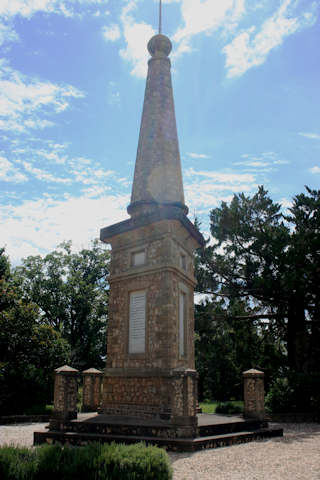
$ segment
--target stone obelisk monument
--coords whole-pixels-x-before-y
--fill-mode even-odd
[[[193,268],[193,251],[204,243],[203,238],[187,217],[188,209],[184,202],[184,194],[170,69],[171,65],[169,57],[172,47],[170,39],[160,33],[149,40],[148,49],[151,57],[148,63],[148,72],[131,199],[128,209],[130,219],[102,229],[100,236],[102,241],[112,245],[110,280],[109,315],[107,349],[107,362],[103,380],[103,393],[100,413],[133,425],[140,419],[166,426],[161,435],[174,437],[196,436],[197,422],[196,410],[197,400],[197,377],[194,360],[194,328],[193,297],[195,282]]]

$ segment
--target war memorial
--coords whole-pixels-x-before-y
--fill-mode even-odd
[[[172,47],[170,40],[161,33],[161,13],[159,33],[147,43],[150,56],[132,191],[131,201],[127,209],[130,219],[101,229],[100,240],[112,246],[111,257],[109,311],[106,367],[103,373],[93,369],[83,372],[83,410],[88,412],[79,416],[76,412],[78,371],[65,365],[55,371],[54,411],[47,432],[36,432],[34,438],[35,444],[60,442],[78,445],[91,441],[130,443],[140,441],[156,444],[174,450],[189,451],[248,441],[259,438],[282,435],[282,429],[270,429],[265,419],[263,373],[252,369],[244,373],[245,418],[197,413],[197,373],[195,369],[193,300],[195,281],[193,267],[193,252],[204,244],[204,239],[187,216],[189,208],[185,205],[171,75],[171,63],[169,57]]]

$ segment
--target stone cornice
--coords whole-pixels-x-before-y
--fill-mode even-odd
[[[127,232],[164,220],[178,220],[186,229],[199,245],[199,247],[204,245],[205,241],[202,235],[183,212],[180,208],[172,206],[162,205],[153,211],[140,216],[135,217],[101,229],[100,232],[100,240],[106,243],[110,243],[110,240],[117,235]]]
[[[116,377],[161,377],[184,376],[186,375],[191,376],[197,376],[196,370],[185,368],[177,368],[173,369],[167,368],[116,368],[105,368],[104,371],[105,376]]]
[[[177,274],[183,281],[187,283],[194,289],[196,282],[195,278],[185,274],[182,270],[171,264],[162,264],[154,267],[154,265],[139,267],[132,267],[132,270],[117,274],[110,275],[108,280],[111,285],[114,282],[126,280],[132,278],[138,278],[142,276],[151,275],[162,272],[171,272]]]

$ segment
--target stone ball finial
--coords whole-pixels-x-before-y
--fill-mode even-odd
[[[164,35],[160,34],[153,36],[148,43],[148,47],[147,45],[148,50],[152,57],[160,56],[169,56],[170,53],[172,49],[172,44],[169,38]]]

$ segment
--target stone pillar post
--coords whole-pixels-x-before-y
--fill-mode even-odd
[[[265,419],[264,394],[264,373],[260,371],[254,369],[250,369],[250,370],[243,372],[244,392],[244,416],[247,418],[253,418],[262,420]]]
[[[197,387],[198,375],[196,371],[192,369],[175,369],[172,373],[170,380],[171,402],[171,423],[177,427],[178,436],[183,437],[195,437],[197,432],[197,423],[198,423],[196,414],[197,402]]]
[[[78,383],[78,379],[79,371],[67,365],[65,365],[55,370],[54,387],[54,408],[52,416],[50,420],[50,429],[54,429],[63,430],[63,424],[68,421],[77,418],[77,405]]]
[[[103,372],[100,371],[94,368],[91,368],[82,372],[83,378],[83,384],[82,407],[82,412],[96,412],[100,406],[101,396],[101,391]]]

